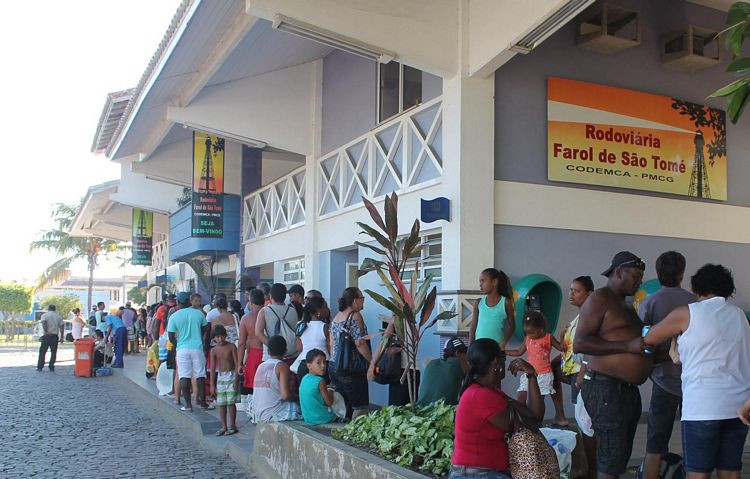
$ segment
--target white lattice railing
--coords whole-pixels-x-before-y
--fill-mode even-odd
[[[293,171],[270,184],[250,194],[244,198],[243,242],[249,242],[281,232],[305,224],[305,167],[303,166]]]
[[[439,180],[442,174],[442,98],[438,97],[383,124],[343,146],[321,157],[317,162],[319,193],[317,200],[318,216],[324,216],[360,206],[363,196],[374,199],[395,191],[400,194]]]
[[[149,269],[149,271],[156,271],[163,270],[170,266],[169,255],[169,240],[164,240],[154,244],[152,248],[152,264]]]

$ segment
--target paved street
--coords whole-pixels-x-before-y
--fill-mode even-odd
[[[58,477],[151,477],[156,478],[179,477],[211,478],[216,477],[239,478],[252,477],[228,458],[207,452],[180,428],[158,417],[154,408],[140,404],[110,378],[85,379],[72,376],[72,348],[58,351],[58,363],[54,374],[46,369],[42,373],[35,371],[36,353],[3,347],[0,351],[0,382],[3,386],[0,404],[0,429],[2,433],[0,444],[0,478]]]

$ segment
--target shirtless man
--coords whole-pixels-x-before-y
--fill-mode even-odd
[[[608,277],[607,286],[596,290],[582,306],[574,343],[574,352],[588,355],[588,365],[581,392],[586,409],[591,417],[597,443],[597,478],[616,478],[625,472],[632,450],[633,441],[641,411],[641,400],[638,386],[646,381],[651,371],[651,358],[643,354],[641,332],[642,324],[632,305],[626,302],[626,297],[635,295],[641,285],[645,266],[644,262],[634,254],[624,251],[615,255],[609,268],[601,274]]]
[[[243,393],[246,391],[252,395],[253,382],[256,369],[262,360],[263,350],[263,345],[257,337],[255,333],[255,327],[258,314],[265,304],[265,297],[263,291],[259,289],[255,289],[250,292],[250,300],[247,306],[249,311],[241,318],[240,325],[238,351],[238,355],[241,365],[240,370],[240,374],[244,374],[243,381]]]

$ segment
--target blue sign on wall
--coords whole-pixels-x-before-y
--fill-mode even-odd
[[[450,221],[450,200],[444,197],[440,197],[430,200],[421,199],[421,222],[429,223],[440,220]]]

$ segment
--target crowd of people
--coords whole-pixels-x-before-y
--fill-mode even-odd
[[[565,324],[559,337],[553,334],[543,313],[532,308],[516,312],[511,282],[506,274],[492,267],[481,272],[479,282],[483,296],[475,306],[467,344],[459,336],[447,339],[442,358],[432,360],[417,376],[420,406],[441,400],[457,406],[451,478],[509,478],[508,436],[525,423],[540,424],[545,415],[545,396],[551,397],[554,408],[553,426],[567,427],[562,384],[568,384],[588,462],[589,477],[616,478],[626,471],[642,409],[640,386],[650,378],[653,382],[648,413],[646,454],[641,476],[650,479],[661,477],[678,408],[680,412],[684,468],[690,478],[708,478],[715,469],[721,478],[738,478],[750,414],[750,326],[743,310],[727,301],[735,292],[732,274],[724,265],[704,264],[690,279],[692,293],[681,287],[686,266],[685,256],[671,250],[658,257],[655,267],[661,288],[635,307],[631,300],[641,287],[646,264],[630,251],[616,253],[604,274],[607,284],[596,290],[590,276],[578,276],[570,284],[569,303],[581,312]],[[393,323],[389,324],[378,347],[372,350],[363,314],[365,297],[356,286],[344,289],[333,313],[319,291],[278,283],[245,290],[246,305],[218,293],[205,306],[200,295],[182,292],[137,313],[129,304],[105,315],[103,302],[98,305],[89,322],[100,342],[109,337],[114,344],[114,367],[123,367],[123,354],[145,347],[150,353],[146,376],[154,376],[160,361],[175,372],[172,395],[184,411],[192,411],[194,401],[204,410],[219,406],[222,426],[217,436],[237,433],[237,404],[247,396],[248,413],[253,422],[302,420],[311,425],[350,420],[368,412],[370,403],[368,381],[375,379],[385,349],[401,345],[406,338],[397,338]],[[42,319],[44,327],[39,366],[41,371],[47,349],[53,349],[49,369],[54,369],[56,334],[63,326],[52,306]],[[518,357],[507,368],[520,379],[516,400],[507,396],[500,387],[506,371],[506,356]],[[388,405],[403,405],[409,402],[408,388],[396,379],[389,384]],[[515,332],[515,315],[521,314],[524,339],[517,347],[508,348]],[[401,376],[409,364],[401,353]],[[74,335],[80,335],[84,326],[80,320]]]
[[[544,315],[538,311],[522,311],[525,340],[518,349],[505,349],[513,330],[514,314],[508,277],[495,269],[485,270],[480,277],[480,286],[485,295],[475,308],[468,357],[469,368],[462,386],[457,412],[451,478],[510,478],[507,435],[513,433],[523,421],[514,421],[514,417],[525,417],[538,425],[544,417],[544,396],[550,396],[556,409],[553,422],[563,425],[561,383],[569,383],[589,465],[589,477],[615,478],[625,473],[642,409],[640,386],[650,377],[653,383],[648,414],[646,456],[638,476],[650,479],[662,478],[676,462],[665,461],[678,408],[681,415],[682,463],[689,479],[709,478],[714,470],[720,478],[739,478],[750,416],[750,323],[742,310],[726,300],[736,292],[732,273],[723,265],[705,264],[690,279],[692,294],[681,286],[687,262],[682,254],[671,250],[659,256],[655,265],[661,288],[646,298],[636,309],[631,300],[640,289],[646,264],[633,253],[625,251],[616,254],[603,274],[608,279],[605,286],[596,290],[589,275],[575,278],[571,284],[569,302],[581,312],[565,326],[560,339],[549,334]],[[501,389],[506,355],[517,356],[527,354],[527,361],[516,359],[508,370],[521,374],[518,400],[510,399]],[[550,360],[551,349],[561,350],[561,356]]]

